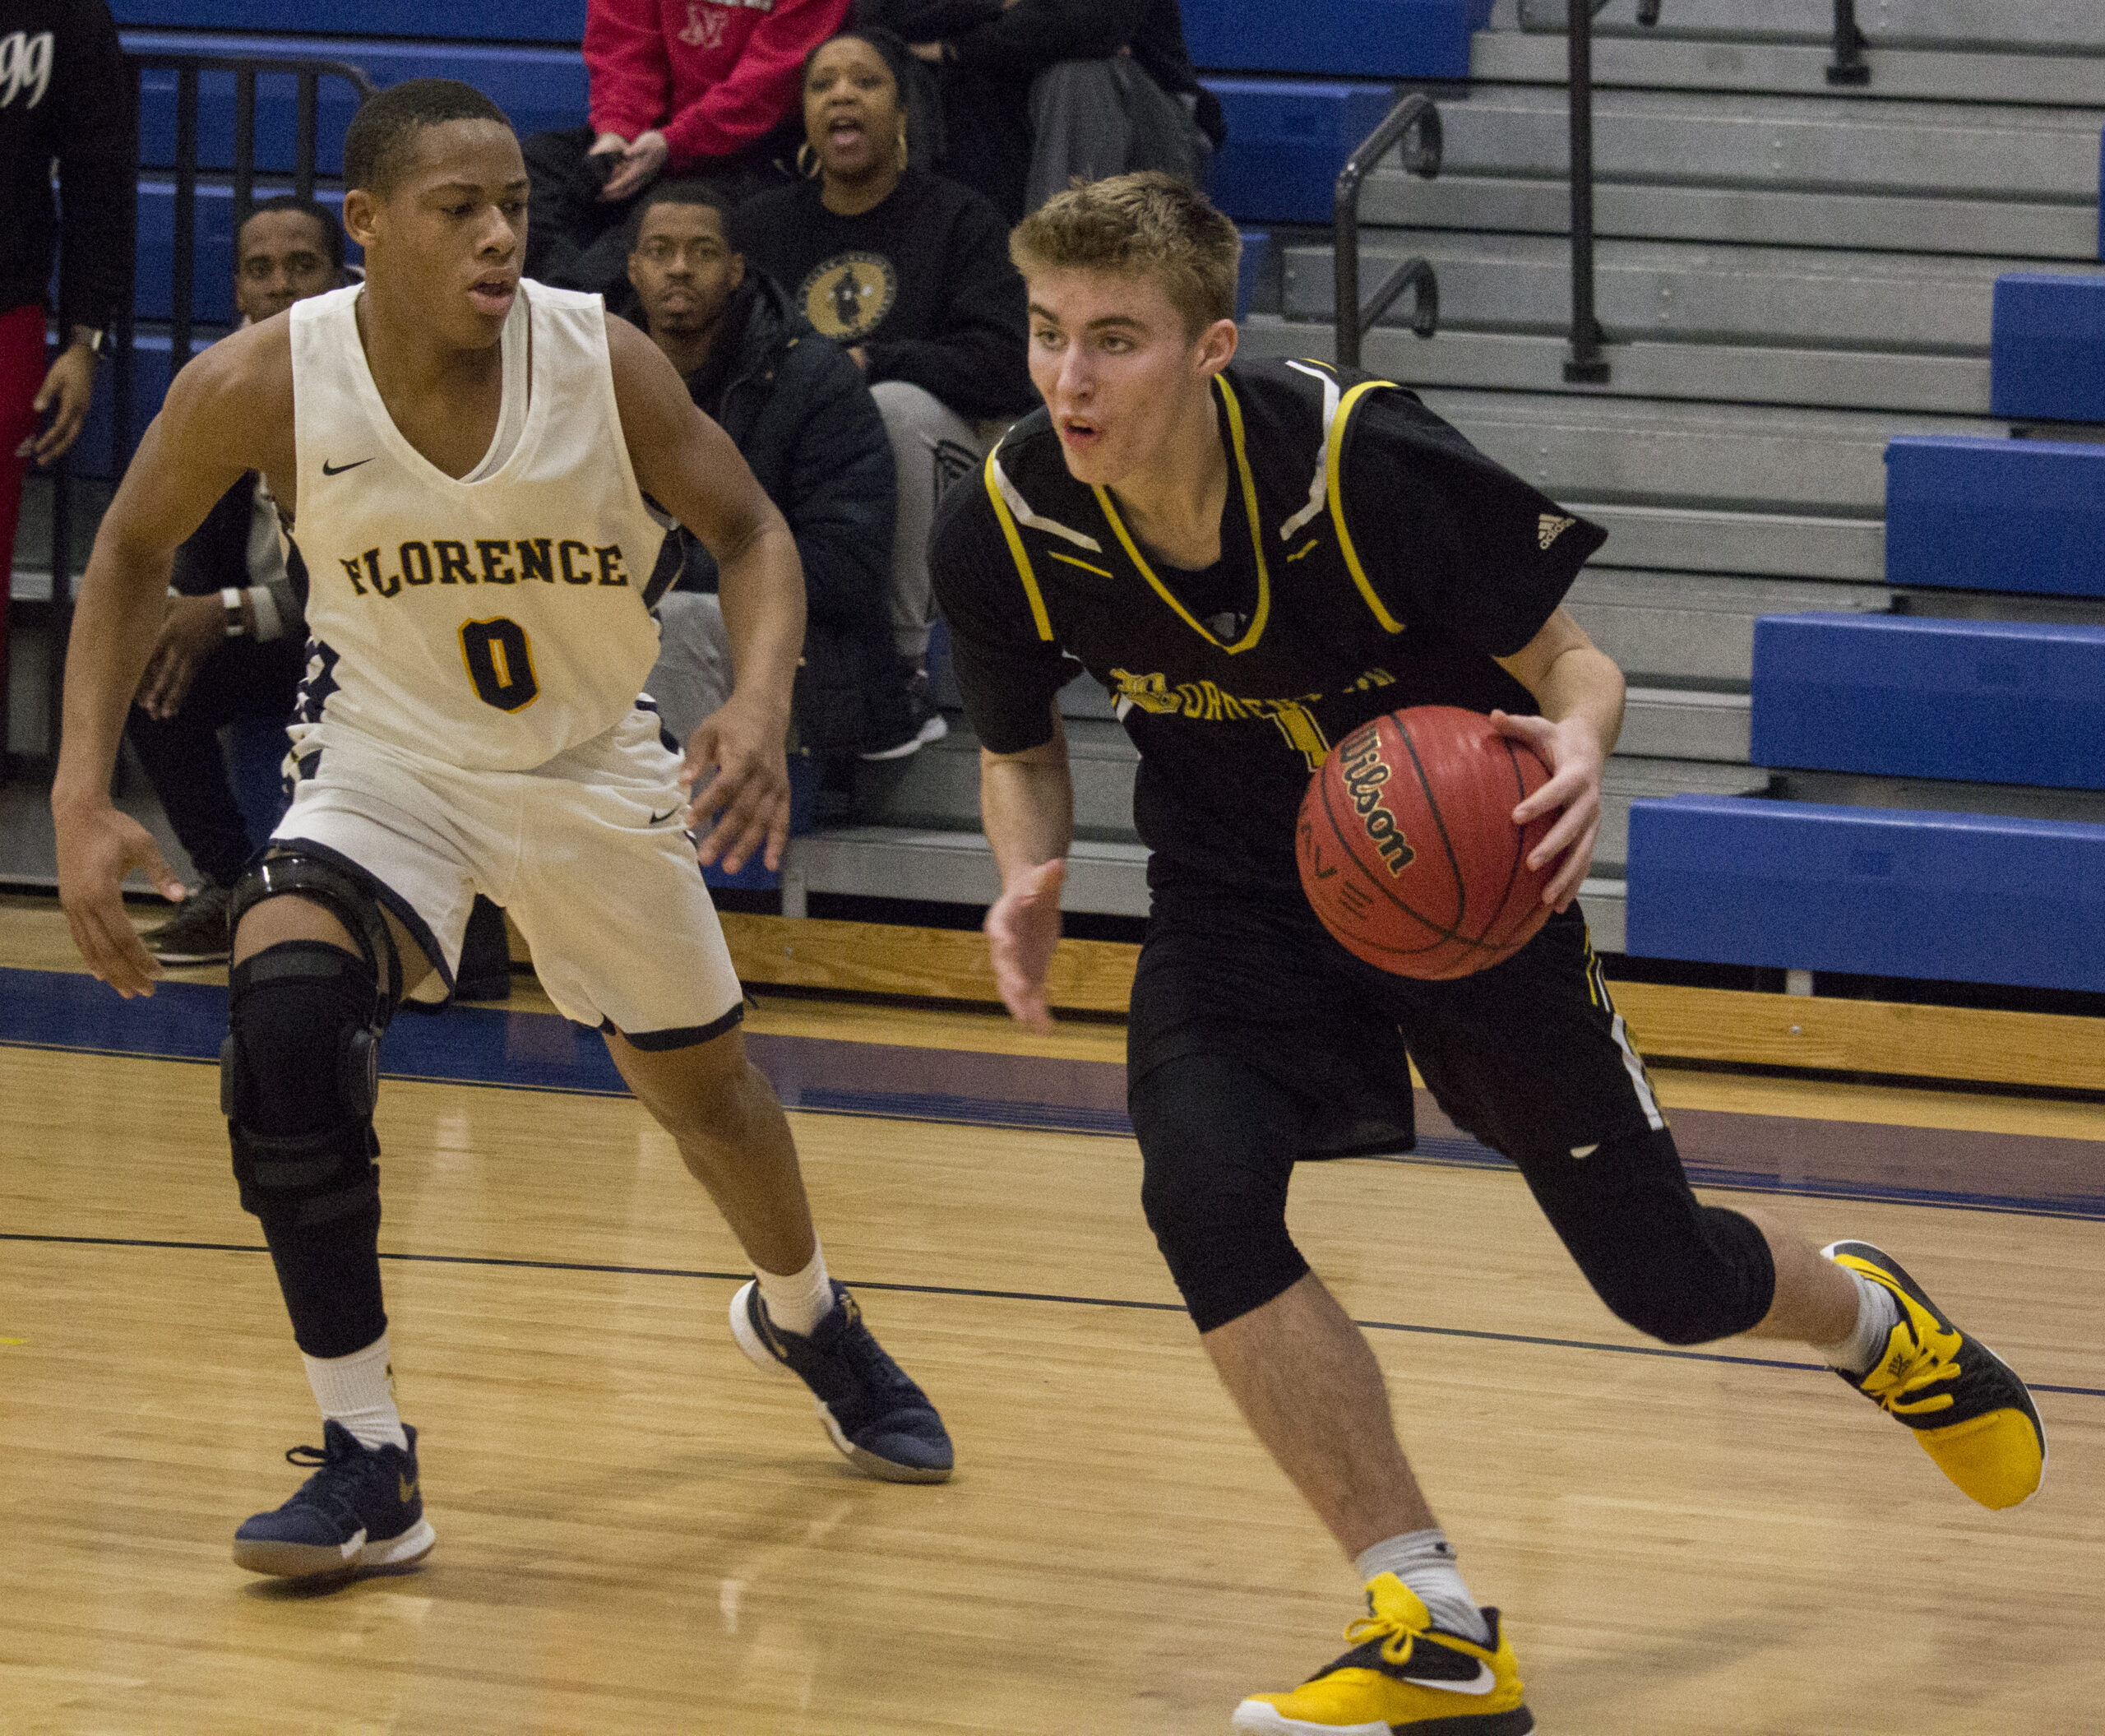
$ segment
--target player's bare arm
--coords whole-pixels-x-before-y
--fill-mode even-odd
[[[1011,1014],[1030,1029],[1051,1028],[1047,979],[1060,931],[1059,897],[1072,834],[1073,789],[1063,727],[1056,706],[1052,711],[1052,735],[1047,743],[1013,754],[997,754],[982,748],[981,794],[983,822],[1001,877],[1002,891],[984,920],[997,989]]]
[[[803,646],[807,606],[801,566],[791,531],[727,435],[694,405],[680,378],[654,343],[628,322],[610,316],[606,323],[617,401],[632,466],[641,487],[703,542],[719,566],[719,595],[733,656],[734,688],[724,706],[699,725],[687,744],[684,782],[696,794],[691,823],[710,826],[698,848],[700,859],[736,872],[757,849],[770,869],[779,866],[789,827],[789,789],[785,749],[793,678]]]
[[[1589,871],[1600,822],[1600,783],[1605,763],[1621,735],[1625,686],[1620,669],[1598,649],[1564,608],[1557,608],[1529,643],[1513,656],[1497,660],[1502,668],[1529,690],[1542,709],[1539,717],[1517,717],[1494,711],[1492,721],[1501,732],[1529,743],[1551,768],[1552,779],[1514,810],[1515,823],[1523,826],[1545,814],[1561,810],[1561,817],[1527,860],[1534,869],[1562,858],[1562,864],[1543,891],[1543,900],[1560,912],[1570,906]]]
[[[292,394],[289,322],[281,315],[217,344],[178,373],[101,522],[82,582],[69,642],[65,680],[62,745],[53,795],[61,897],[76,943],[93,973],[126,997],[149,993],[159,970],[125,918],[119,887],[127,873],[143,869],[164,896],[179,900],[185,890],[144,828],[115,808],[108,792],[129,706],[156,643],[174,551],[246,470],[268,473],[280,500],[289,503],[293,475]]]

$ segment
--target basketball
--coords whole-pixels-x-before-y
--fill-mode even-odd
[[[1531,870],[1524,859],[1556,822],[1552,812],[1521,829],[1510,817],[1518,803],[1547,781],[1550,772],[1527,743],[1499,734],[1486,715],[1453,706],[1429,706],[1402,710],[1359,729],[1340,743],[1312,780],[1298,813],[1296,854],[1303,890],[1325,928],[1353,955],[1387,971],[1418,979],[1444,979],[1469,974],[1505,960],[1534,937],[1551,913],[1540,897],[1557,865]]]

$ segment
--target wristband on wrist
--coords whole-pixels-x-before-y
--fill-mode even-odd
[[[243,592],[238,588],[229,586],[222,589],[220,595],[225,611],[225,636],[230,639],[246,636],[243,613]]]

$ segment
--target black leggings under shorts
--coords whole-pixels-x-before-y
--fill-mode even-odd
[[[1409,981],[1365,965],[1333,942],[1297,893],[1255,894],[1170,872],[1157,858],[1152,912],[1133,990],[1129,1032],[1129,1109],[1144,1156],[1143,1203],[1150,1224],[1199,1331],[1211,1331],[1271,1300],[1309,1270],[1286,1229],[1285,1206],[1293,1164],[1301,1159],[1409,1150],[1413,1138],[1409,1053],[1450,1119],[1516,1164],[1548,1219],[1602,1299],[1622,1320],[1666,1343],[1696,1344],[1746,1331],[1769,1312],[1775,1278],[1765,1240],[1745,1216],[1696,1200],[1638,1055],[1613,1006],[1575,906],[1505,963],[1445,983]]]

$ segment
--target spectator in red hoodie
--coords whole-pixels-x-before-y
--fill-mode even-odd
[[[531,183],[527,275],[553,284],[607,294],[625,285],[628,251],[626,219],[636,199],[661,173],[711,181],[735,201],[786,176],[782,167],[802,139],[798,103],[804,58],[841,25],[850,0],[587,0],[583,51],[590,76],[590,124],[530,137],[524,146]]]

